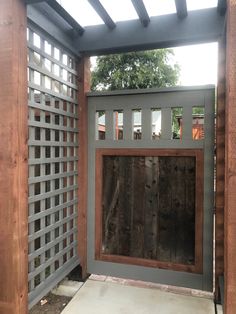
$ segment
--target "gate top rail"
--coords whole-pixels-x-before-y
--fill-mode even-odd
[[[172,92],[193,91],[214,90],[216,85],[210,84],[207,85],[189,86],[178,86],[168,87],[158,88],[138,89],[126,89],[122,90],[106,91],[91,91],[87,93],[88,98],[89,97],[110,96],[133,95],[139,94],[168,93]]]
[[[134,90],[130,90],[91,92],[87,93],[88,101],[90,138],[95,144],[96,148],[128,147],[145,148],[202,148],[206,145],[205,136],[211,130],[211,126],[214,121],[214,109],[215,85],[205,85],[203,86],[157,88]]]

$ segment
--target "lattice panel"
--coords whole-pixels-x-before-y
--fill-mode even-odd
[[[29,300],[31,306],[43,296],[78,264],[77,247],[77,220],[78,186],[77,182],[78,174],[77,166],[78,162],[78,110],[76,81],[77,77],[75,58],[56,44],[52,42],[30,26],[28,30],[28,66],[29,124]]]

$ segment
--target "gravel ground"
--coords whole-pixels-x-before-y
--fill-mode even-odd
[[[70,297],[58,296],[51,293],[50,293],[47,295],[39,302],[29,311],[29,314],[60,314],[65,307],[69,302],[71,299]],[[44,302],[46,303],[42,305],[41,303],[45,303]]]

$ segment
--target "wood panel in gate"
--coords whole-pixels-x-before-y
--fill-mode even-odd
[[[97,235],[96,258],[104,260],[118,262],[133,263],[139,265],[197,272],[202,272],[202,213],[203,201],[202,197],[203,163],[203,155],[201,150],[143,150],[136,151],[134,150],[98,149],[96,160],[96,195]]]

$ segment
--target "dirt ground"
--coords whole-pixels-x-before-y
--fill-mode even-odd
[[[29,312],[29,314],[60,314],[65,307],[69,302],[71,299],[70,297],[58,296],[51,293],[49,293],[49,294],[42,298],[42,300],[37,303]],[[69,280],[76,281],[82,281],[82,277],[81,268],[82,267],[78,266],[67,276]],[[46,300],[45,304],[42,305],[41,302],[44,303],[44,300]]]
[[[50,293],[47,295],[39,302],[29,311],[29,314],[60,314],[65,307],[71,299],[72,298],[68,297],[54,295],[51,293]],[[46,303],[42,305],[41,302],[44,303],[44,302]]]

